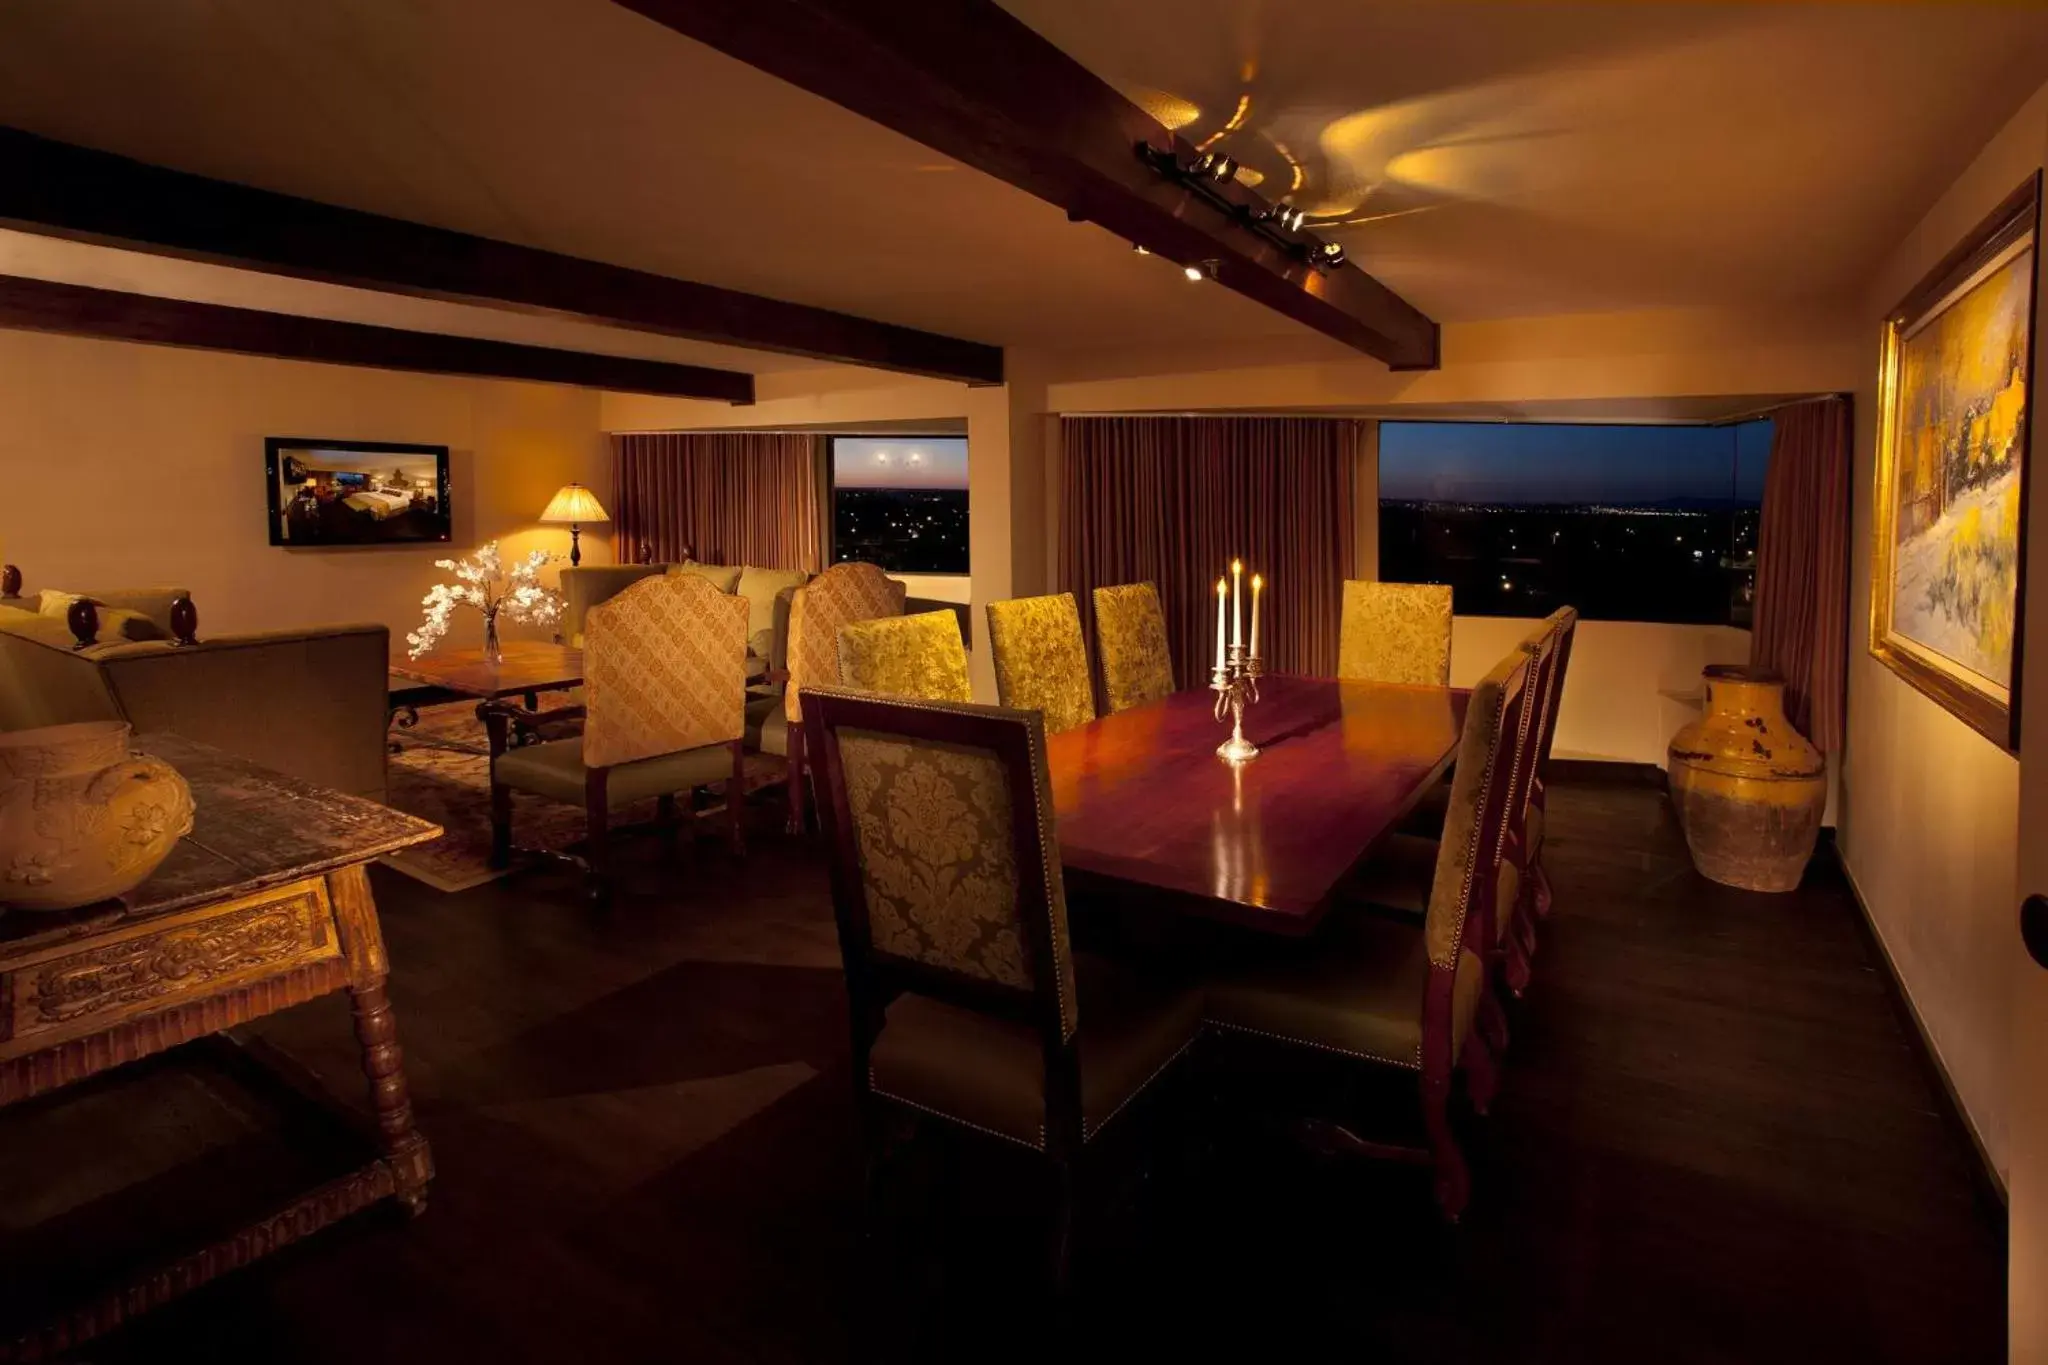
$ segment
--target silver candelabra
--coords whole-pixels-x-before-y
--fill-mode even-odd
[[[1263,672],[1261,660],[1250,655],[1240,646],[1230,646],[1224,666],[1213,670],[1211,688],[1217,695],[1214,705],[1214,718],[1221,723],[1228,716],[1232,729],[1231,736],[1216,749],[1217,754],[1232,764],[1242,764],[1256,757],[1261,751],[1244,736],[1243,721],[1246,706],[1259,700],[1258,679]]]

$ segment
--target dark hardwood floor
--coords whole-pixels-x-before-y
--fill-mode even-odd
[[[1308,1351],[1370,1361],[1987,1362],[2003,1359],[2003,1234],[1898,1014],[1841,877],[1823,857],[1799,893],[1771,898],[1714,887],[1692,873],[1662,793],[1639,785],[1571,781],[1555,791],[1548,858],[1558,897],[1493,1116],[1470,1125],[1476,1196],[1463,1226],[1440,1226],[1421,1171],[1318,1157],[1269,1124],[1220,1122],[1200,1103],[1160,1113],[1156,1159],[1095,1218],[1073,1325],[1092,1348],[1278,1360]],[[918,1141],[899,1154],[868,1225],[846,1066],[843,999],[822,863],[811,844],[769,833],[764,818],[743,868],[708,843],[668,862],[652,840],[628,847],[625,889],[606,915],[586,910],[568,874],[542,869],[456,897],[377,871],[408,1071],[440,1173],[424,1217],[365,1216],[221,1282],[91,1348],[90,1360],[413,1361],[996,1359],[1029,1353],[1049,1340],[1031,1171],[977,1145]],[[352,1098],[359,1084],[343,1006],[326,1000],[272,1021],[263,1034]],[[0,1119],[0,1155],[14,1184],[76,1151],[46,1105]]]

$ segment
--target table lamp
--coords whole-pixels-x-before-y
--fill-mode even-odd
[[[569,524],[572,536],[571,566],[580,565],[580,524],[609,522],[609,516],[591,492],[580,484],[572,482],[561,488],[550,501],[540,518],[543,524]]]

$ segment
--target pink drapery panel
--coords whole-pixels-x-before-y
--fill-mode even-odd
[[[614,436],[614,518],[618,558],[623,562],[668,562],[690,557],[702,562],[819,571],[820,565],[825,437],[786,433],[655,433]]]
[[[1845,398],[1831,397],[1782,408],[1774,414],[1774,433],[1760,520],[1751,658],[1755,665],[1777,671],[1786,679],[1787,718],[1825,752],[1838,753],[1842,745],[1848,598],[1850,404]]]
[[[1354,570],[1353,472],[1364,425],[1356,420],[1264,417],[1069,417],[1061,420],[1060,584],[1075,593],[1091,635],[1093,587],[1150,580],[1158,586],[1179,681],[1184,688],[1206,685],[1214,659],[1215,581],[1235,554],[1268,579],[1262,645],[1270,671],[1330,675],[1335,672],[1342,583]]]

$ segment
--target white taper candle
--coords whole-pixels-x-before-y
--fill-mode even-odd
[[[1243,641],[1242,561],[1234,558],[1231,564],[1231,595],[1232,613],[1230,645],[1241,649]]]
[[[1263,582],[1262,576],[1255,573],[1252,580],[1251,629],[1250,633],[1249,656],[1255,659],[1260,657],[1260,607]]]

